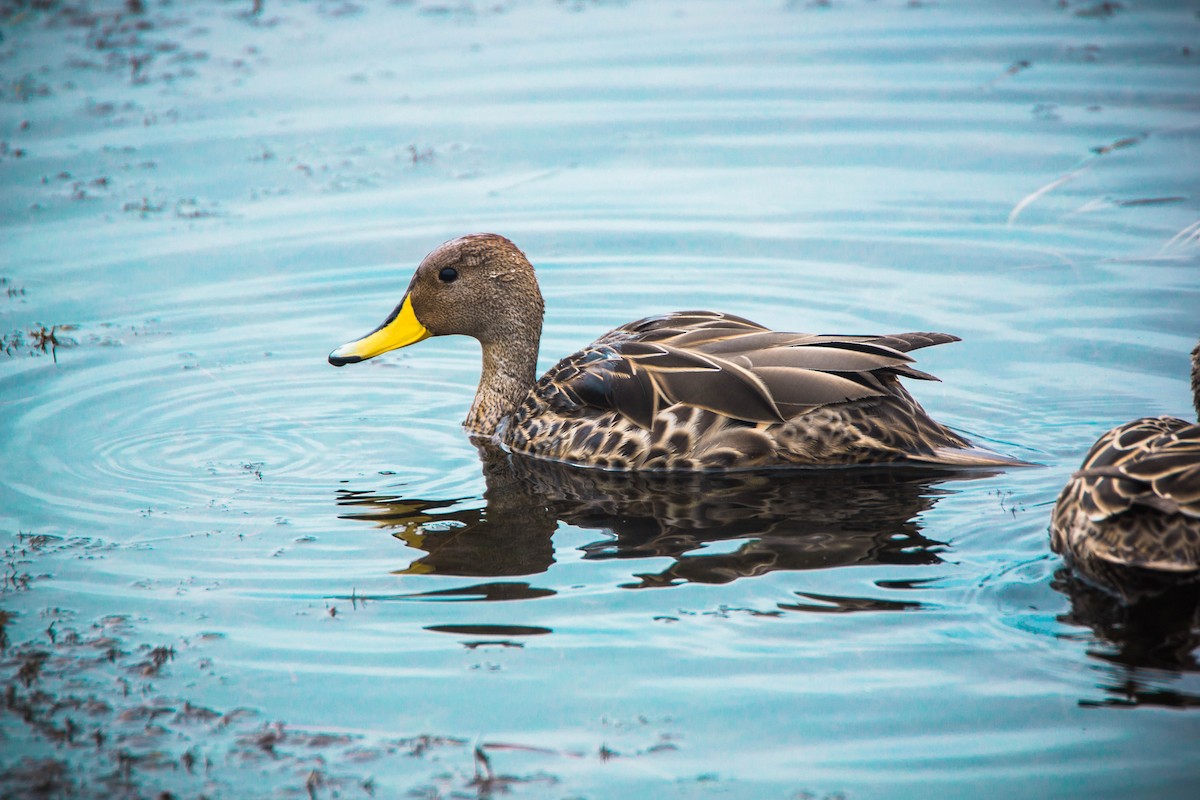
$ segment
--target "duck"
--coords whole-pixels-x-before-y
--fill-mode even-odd
[[[938,380],[914,367],[910,351],[960,340],[951,334],[918,332],[883,335],[839,335],[778,332],[731,313],[681,310],[644,318],[613,329],[580,351],[565,357],[538,379],[536,369],[545,305],[532,264],[513,242],[499,234],[477,233],[446,241],[421,260],[399,304],[373,332],[334,349],[327,358],[334,367],[357,363],[434,336],[464,334],[480,341],[483,365],[476,394],[463,425],[469,435],[493,441],[512,453],[582,467],[624,472],[705,472],[878,464],[992,467],[1026,463],[980,446],[932,419],[902,385],[899,379]]]
[[[1131,603],[1200,577],[1200,423],[1166,415],[1138,419],[1110,429],[1094,443],[1057,498],[1051,519],[1051,546],[1082,579]],[[1191,387],[1195,412],[1200,420],[1200,342],[1191,352]]]

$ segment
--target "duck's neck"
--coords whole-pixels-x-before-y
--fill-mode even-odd
[[[536,382],[536,366],[540,329],[540,324],[531,336],[516,336],[500,342],[482,342],[483,367],[476,396],[464,424],[468,431],[484,436],[494,436],[502,422],[510,416],[525,399]]]

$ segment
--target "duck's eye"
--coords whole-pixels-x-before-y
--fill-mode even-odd
[[[456,269],[452,267],[444,267],[439,273],[439,279],[445,283],[450,283],[454,281],[458,278],[458,273]]]

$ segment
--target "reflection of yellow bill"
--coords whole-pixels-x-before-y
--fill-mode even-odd
[[[328,360],[334,367],[366,360],[386,352],[407,346],[428,338],[432,335],[417,318],[413,310],[410,295],[406,295],[397,310],[378,328],[363,338],[343,345],[330,353]]]

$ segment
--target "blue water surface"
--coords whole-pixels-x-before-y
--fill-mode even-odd
[[[1048,549],[1047,522],[1057,492],[1100,432],[1139,415],[1191,415],[1187,356],[1200,334],[1200,8],[1195,2],[658,1],[338,2],[100,2],[0,3],[0,537],[5,555],[0,611],[0,791],[11,797],[444,797],[626,798],[1191,797],[1200,778],[1200,631],[1190,607],[1138,615],[1073,579]],[[934,417],[992,448],[1044,465],[983,475],[875,469],[690,482],[517,470],[477,450],[460,429],[480,371],[476,343],[449,336],[340,371],[324,355],[377,325],[400,299],[415,264],[439,242],[477,230],[511,237],[534,262],[548,303],[541,368],[629,319],[676,309],[717,308],[784,330],[841,333],[952,332],[964,342],[921,351],[919,365],[943,380],[909,387]]]

